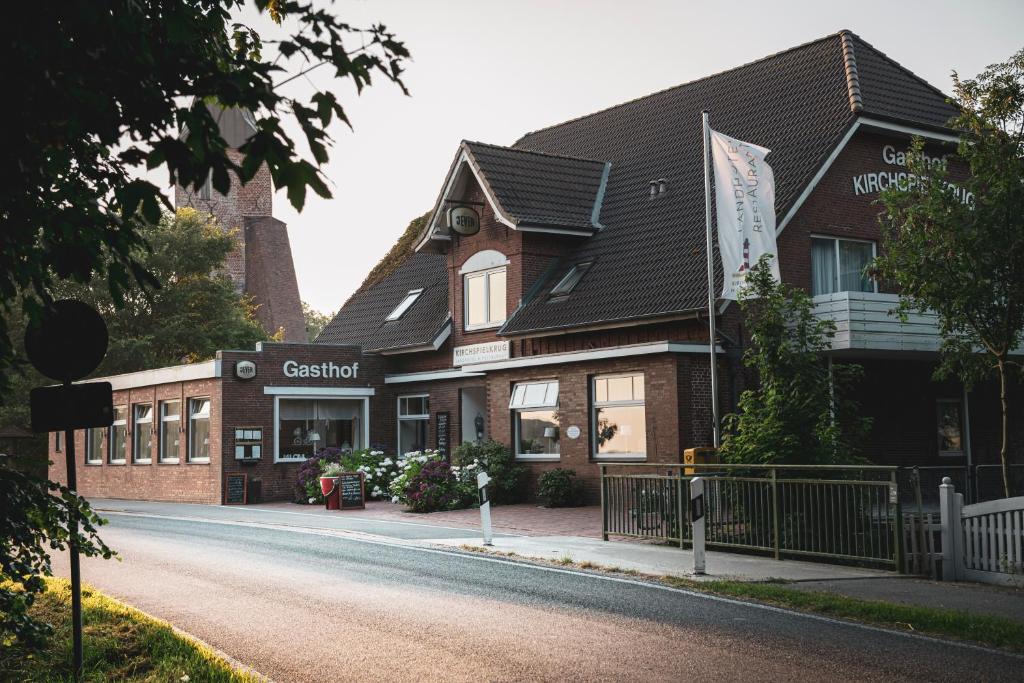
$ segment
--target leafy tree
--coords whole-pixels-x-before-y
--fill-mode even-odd
[[[852,364],[833,364],[831,368],[822,358],[835,334],[835,322],[813,316],[811,298],[804,290],[776,282],[769,266],[770,255],[764,255],[751,270],[739,302],[750,337],[750,344],[744,354],[744,365],[757,373],[757,386],[743,392],[739,400],[739,413],[726,416],[721,452],[726,461],[740,463],[787,464],[853,464],[861,460],[858,450],[870,428],[870,420],[859,416],[859,406],[848,397],[849,391],[862,374],[862,367]]]
[[[285,189],[292,204],[301,209],[308,188],[324,198],[331,194],[319,169],[328,160],[329,126],[334,119],[349,123],[336,94],[340,82],[351,82],[360,93],[378,75],[405,89],[400,76],[407,49],[383,25],[355,28],[309,0],[251,0],[257,9],[278,23],[295,28],[285,39],[264,43],[255,30],[231,18],[248,4],[245,0],[110,0],[101,5],[85,0],[25,4],[5,17],[7,36],[2,53],[8,91],[18,93],[18,106],[7,109],[8,128],[19,133],[8,138],[0,166],[0,307],[7,311],[18,296],[24,296],[24,312],[34,320],[52,296],[55,280],[106,284],[118,306],[135,287],[154,288],[156,280],[136,258],[145,242],[139,222],[157,223],[168,202],[156,185],[137,176],[143,171],[165,166],[172,182],[198,189],[209,175],[216,190],[226,192],[233,172],[245,183],[265,164],[276,187]],[[253,113],[258,130],[241,149],[241,160],[233,160],[206,105],[208,99],[227,107],[243,107]],[[314,68],[333,71],[335,83],[304,98],[288,97],[279,86]],[[14,352],[12,336],[0,320],[0,391],[10,373]],[[300,126],[308,160],[282,125],[290,118]],[[264,47],[273,45],[277,56],[264,56]]]
[[[961,81],[954,72],[955,97],[961,113],[949,124],[960,132],[960,141],[952,163],[967,170],[966,178],[953,177],[950,163],[936,163],[925,158],[923,140],[915,139],[907,162],[915,181],[882,192],[883,252],[874,266],[903,293],[900,313],[928,310],[936,312],[942,343],[942,360],[935,373],[940,378],[955,374],[969,387],[993,375],[998,378],[1002,415],[1000,456],[1006,497],[1010,495],[1008,470],[1009,428],[1009,379],[1021,369],[1020,362],[1009,355],[1024,339],[1024,81],[1024,49],[1005,63],[992,65],[975,79]]]
[[[323,313],[311,307],[307,302],[303,301],[302,306],[306,329],[309,341],[314,341],[334,316],[334,312]]]
[[[77,517],[79,531],[75,538],[80,553],[85,556],[101,556],[109,559],[114,554],[97,535],[97,528],[104,523],[92,510],[88,503],[63,486],[30,477],[0,464],[0,498],[3,502],[3,513],[0,517],[0,646],[6,647],[16,639],[27,644],[36,644],[52,630],[49,626],[32,618],[28,613],[37,595],[46,589],[41,577],[52,573],[49,552],[53,550],[64,550],[72,539],[68,530],[71,513]]]

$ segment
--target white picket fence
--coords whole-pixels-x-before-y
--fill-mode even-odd
[[[1006,585],[1024,585],[1024,497],[1007,498],[964,506],[962,494],[956,492],[949,479],[945,478],[940,488],[940,508],[942,535],[943,578],[947,580],[967,580]]]

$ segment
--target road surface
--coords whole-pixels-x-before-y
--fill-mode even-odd
[[[85,560],[83,580],[193,634],[276,681],[422,681],[753,680],[1020,680],[1024,658],[685,592],[634,581],[423,547],[401,537],[422,538],[423,530],[392,525],[392,541],[353,532],[277,526],[286,516],[242,522],[218,508],[182,506],[160,509],[160,515],[110,514],[102,537],[121,554],[121,561]],[[59,573],[67,573],[64,558],[54,558]]]

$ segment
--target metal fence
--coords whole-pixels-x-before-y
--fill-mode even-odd
[[[984,464],[971,466],[951,465],[899,467],[898,478],[900,500],[905,509],[917,510],[920,503],[920,512],[937,512],[939,504],[938,494],[939,486],[945,477],[949,477],[958,490],[963,493],[968,504],[1004,498],[1005,494],[1001,466],[997,464]],[[1009,464],[1010,496],[1024,496],[1024,464]]]
[[[691,538],[687,511],[690,479],[698,471],[706,483],[706,539],[709,547],[771,553],[775,557],[808,557],[864,562],[900,568],[901,520],[897,489],[897,468],[881,466],[841,466],[614,464],[601,464],[601,488],[603,536],[606,541],[610,535],[659,539],[685,546]]]

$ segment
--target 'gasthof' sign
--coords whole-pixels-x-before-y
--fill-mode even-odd
[[[453,349],[453,365],[457,366],[504,360],[510,358],[510,347],[508,341],[495,341],[457,347]]]

